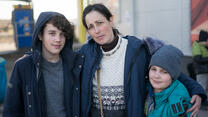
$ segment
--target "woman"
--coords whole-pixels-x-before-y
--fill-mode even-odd
[[[141,40],[135,37],[129,36],[121,37],[118,32],[113,26],[113,19],[112,15],[108,9],[104,5],[100,4],[94,4],[86,7],[83,12],[83,23],[90,36],[93,37],[83,46],[79,52],[85,55],[85,60],[83,68],[81,83],[81,117],[96,117],[100,116],[111,117],[140,117],[144,116],[145,80],[146,72],[148,68],[148,53],[143,44]],[[203,89],[195,82],[185,76],[182,73],[179,79],[189,90],[190,94],[194,97],[192,101],[197,101],[197,103],[194,107],[193,115],[195,115],[200,106],[201,98],[195,94],[203,95],[206,99]]]

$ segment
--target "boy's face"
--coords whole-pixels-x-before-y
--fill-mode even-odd
[[[65,37],[62,31],[57,28],[52,24],[46,24],[46,27],[44,28],[43,35],[40,35],[39,33],[39,38],[42,42],[42,48],[43,56],[48,57],[59,56],[59,55],[65,44]]]
[[[151,66],[149,73],[149,77],[150,81],[151,84],[154,89],[154,92],[160,92],[165,89],[172,83],[172,79],[170,75],[167,71],[160,67],[156,66]]]

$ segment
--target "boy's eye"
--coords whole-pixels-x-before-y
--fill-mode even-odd
[[[49,32],[50,35],[55,35],[55,32]]]
[[[149,70],[155,71],[157,69],[153,67]]]
[[[62,33],[60,33],[61,36],[65,36],[64,35],[63,31]]]
[[[88,26],[88,30],[92,29],[92,27],[94,26],[90,25]]]
[[[161,71],[165,74],[169,73],[167,71],[163,70]]]
[[[92,27],[93,26],[89,26],[88,29],[91,29]]]

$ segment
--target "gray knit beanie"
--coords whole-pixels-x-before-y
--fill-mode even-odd
[[[183,53],[177,48],[171,45],[165,45],[158,50],[152,55],[151,60],[149,66],[149,68],[154,65],[154,66],[158,66],[162,68],[168,72],[174,81],[175,80],[179,77],[179,76],[181,72],[181,63],[183,55]]]

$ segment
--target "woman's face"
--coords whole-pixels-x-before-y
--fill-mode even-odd
[[[96,11],[92,11],[88,13],[85,18],[87,26],[87,30],[90,35],[94,40],[94,41],[100,45],[103,45],[108,44],[112,42],[114,38],[113,31],[113,25],[112,16],[110,19],[110,21],[109,21],[100,13]]]

